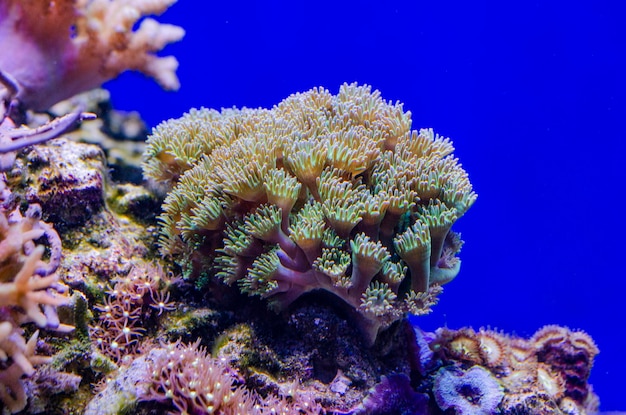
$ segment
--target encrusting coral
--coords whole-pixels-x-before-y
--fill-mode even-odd
[[[530,339],[509,336],[490,330],[475,331],[468,328],[458,330],[440,329],[426,341],[419,342],[417,357],[420,367],[430,367],[429,373],[442,366],[434,376],[433,392],[440,407],[444,409],[455,406],[458,413],[492,413],[495,407],[502,415],[547,413],[594,414],[598,408],[598,400],[587,381],[598,348],[586,333],[557,326],[547,326],[537,331]],[[473,371],[477,380],[468,381],[464,378]],[[425,335],[416,329],[420,337]],[[424,353],[424,348],[431,353]]]
[[[410,114],[403,111],[401,105],[388,103],[368,87],[344,84],[336,96],[321,88],[290,96],[272,109],[193,110],[181,118],[160,124],[149,139],[144,174],[173,188],[163,206],[160,246],[163,254],[175,256],[188,276],[216,274],[224,283],[238,285],[242,292],[267,299],[274,309],[283,309],[308,291],[323,289],[336,295],[357,311],[364,332],[371,342],[380,330],[410,312],[418,315],[429,311],[443,285],[456,277],[461,261],[455,256],[463,242],[449,229],[477,199],[466,173],[453,155],[452,143],[430,130],[412,131]]]

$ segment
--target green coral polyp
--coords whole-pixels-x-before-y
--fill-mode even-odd
[[[259,239],[269,242],[277,243],[281,232],[280,228],[282,221],[282,209],[274,205],[263,205],[245,219],[245,232]]]
[[[406,275],[408,268],[400,263],[389,261],[385,261],[381,271],[380,280],[385,283],[396,293],[398,292],[400,284],[404,279]]]
[[[268,203],[278,206],[282,209],[284,226],[288,223],[288,217],[298,199],[302,185],[296,178],[288,174],[283,168],[279,169],[273,169],[269,172],[265,182],[263,183],[267,196]]]
[[[365,291],[362,296],[360,308],[377,316],[383,316],[393,310],[395,301],[397,296],[390,288],[387,283],[381,283],[378,281],[374,281]]]
[[[266,297],[275,291],[278,287],[275,274],[279,272],[280,261],[274,250],[260,255],[256,258],[249,269],[247,275],[242,279],[238,281],[242,291],[251,295],[257,295]]]
[[[384,264],[390,257],[388,250],[384,247],[380,241],[373,242],[368,236],[363,233],[359,233],[350,241],[350,245],[352,254],[352,263],[351,290],[361,293],[374,277],[382,268]]]
[[[428,226],[417,220],[414,224],[401,234],[396,236],[394,240],[394,245],[396,252],[405,262],[408,266],[411,272],[411,289],[416,292],[426,292],[430,284],[431,235]]]
[[[448,282],[458,274],[460,262],[455,256],[462,242],[449,236],[452,225],[477,199],[466,173],[454,157],[451,141],[429,130],[411,131],[411,117],[400,105],[384,101],[377,90],[372,92],[369,86],[343,85],[336,96],[321,88],[291,96],[270,110],[261,109],[193,110],[179,119],[159,125],[148,142],[144,174],[173,188],[162,207],[160,248],[163,254],[175,257],[188,275],[200,275],[210,270],[230,286],[236,284],[245,293],[266,298],[273,308],[283,309],[304,293],[318,289],[329,291],[354,309],[365,334],[372,340],[379,331],[407,313],[425,314],[436,301],[440,283]],[[193,269],[203,264],[208,269]]]
[[[332,247],[334,248],[323,248],[320,257],[313,263],[313,267],[317,270],[326,275],[331,279],[333,286],[337,287],[350,288],[352,284],[351,279],[347,277],[346,272],[351,263],[350,258],[350,254],[338,248]]]

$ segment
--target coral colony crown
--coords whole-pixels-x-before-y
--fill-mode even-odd
[[[452,280],[459,273],[460,261],[455,255],[463,245],[458,235],[449,230],[477,199],[465,171],[452,155],[452,143],[429,130],[412,131],[410,112],[404,112],[401,104],[386,102],[371,87],[344,84],[336,96],[321,87],[289,97],[271,109],[192,110],[181,118],[160,124],[149,139],[144,168],[145,175],[173,187],[162,206],[160,247],[163,254],[175,256],[189,277],[215,275],[230,286],[236,284],[244,294],[265,298],[273,309],[283,309],[303,294],[320,288],[336,295],[356,311],[362,329],[371,342],[379,331],[408,313],[426,314],[441,291],[440,286]]]

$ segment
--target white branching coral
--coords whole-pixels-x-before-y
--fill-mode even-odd
[[[166,89],[178,89],[179,83],[175,73],[178,63],[174,56],[159,57],[155,54],[168,44],[180,40],[184,34],[183,29],[177,26],[162,24],[143,16],[163,13],[176,0],[62,0],[58,1],[36,0],[29,1],[5,0],[0,3],[0,70],[4,78],[11,80],[0,87],[0,100],[13,94],[7,85],[12,84],[18,87],[16,98],[25,107],[36,110],[45,110],[55,103],[81,92],[98,86],[126,70],[137,70],[153,78]],[[138,21],[139,27],[133,30]]]
[[[8,213],[0,204],[0,400],[13,413],[21,411],[26,406],[27,398],[21,379],[24,375],[31,376],[35,371],[34,366],[48,361],[48,357],[35,355],[38,330],[26,342],[22,325],[32,323],[39,327],[60,332],[70,332],[73,327],[60,323],[55,307],[67,303],[66,287],[59,282],[55,271],[59,264],[61,243],[58,236],[51,226],[39,220],[40,208],[32,204],[23,216],[18,209]],[[34,242],[45,237],[50,247],[48,261],[41,260],[46,248]],[[6,196],[7,189],[4,182],[4,178],[0,177],[0,194]]]

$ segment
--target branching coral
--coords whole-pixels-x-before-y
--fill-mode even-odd
[[[35,323],[38,327],[66,332],[73,328],[60,323],[56,310],[57,306],[67,303],[68,299],[65,295],[65,287],[58,282],[58,276],[54,273],[60,261],[60,241],[55,231],[48,225],[39,221],[37,207],[32,205],[24,217],[17,209],[10,213],[0,208],[0,360],[3,364],[0,370],[0,400],[13,412],[21,411],[26,405],[26,396],[21,379],[24,375],[29,376],[33,375],[35,366],[49,359],[35,354],[38,332],[32,335],[27,342],[23,336],[22,324]],[[35,241],[45,236],[51,246],[49,263],[41,260],[45,250],[44,245],[36,245]],[[4,189],[4,181],[0,180],[0,188]]]
[[[18,88],[16,98],[22,105],[35,110],[45,110],[53,104],[78,93],[95,87],[129,69],[140,71],[154,78],[167,89],[177,89],[179,85],[175,73],[178,64],[174,57],[159,58],[154,54],[168,44],[182,38],[184,31],[176,26],[160,24],[148,18],[142,20],[138,29],[133,31],[134,25],[145,15],[162,13],[176,0],[65,0],[52,2],[43,0],[27,1],[7,0],[0,3],[0,47],[3,52],[0,58],[0,69],[5,76],[15,81]],[[0,96],[4,99],[9,91],[0,89]]]
[[[8,322],[5,321],[0,324],[0,356],[4,362],[9,356],[12,361],[9,365],[0,372],[0,399],[13,414],[20,411],[27,405],[27,395],[21,379],[24,375],[28,376],[32,376],[35,371],[34,366],[48,362],[51,358],[36,355],[35,352],[39,331],[35,332],[28,341],[24,340],[21,330],[14,327]]]
[[[161,24],[150,18],[141,19],[144,15],[164,12],[176,0],[73,0],[51,1],[39,0],[29,1],[7,0],[0,2],[0,120],[0,171],[8,170],[12,166],[17,150],[58,137],[80,120],[93,118],[93,114],[82,113],[80,109],[36,128],[21,126],[25,121],[25,110],[44,111],[57,102],[98,86],[126,70],[138,70],[154,78],[166,89],[178,89],[179,83],[175,73],[178,63],[174,57],[156,57],[156,53],[169,43],[180,40],[185,35],[181,27]],[[140,27],[136,30],[132,29],[140,19]]]
[[[466,173],[452,154],[453,148],[449,140],[434,134],[432,130],[411,131],[410,113],[405,113],[400,105],[387,102],[367,86],[343,85],[335,97],[322,88],[290,96],[271,110],[193,110],[182,118],[158,125],[149,141],[144,169],[145,175],[173,186],[162,209],[161,253],[176,256],[189,276],[212,272],[228,284],[238,284],[243,292],[268,299],[273,308],[282,309],[306,292],[320,288],[337,295],[357,311],[367,337],[372,341],[380,330],[410,311],[418,314],[428,311],[441,286],[455,277],[461,262],[453,256],[460,250],[461,240],[450,231],[452,225],[477,199]]]
[[[43,228],[36,218],[24,217],[16,210],[10,216],[0,212],[0,307],[7,307],[7,313],[14,316],[15,321],[20,323],[33,322],[42,328],[60,329],[64,331],[68,327],[61,326],[54,310],[56,306],[66,303],[67,299],[63,294],[65,289],[58,281],[58,276],[54,274],[58,262],[49,264],[41,261],[44,251],[44,247],[40,245],[35,247],[33,240],[38,239],[47,232],[53,234],[51,228]]]

